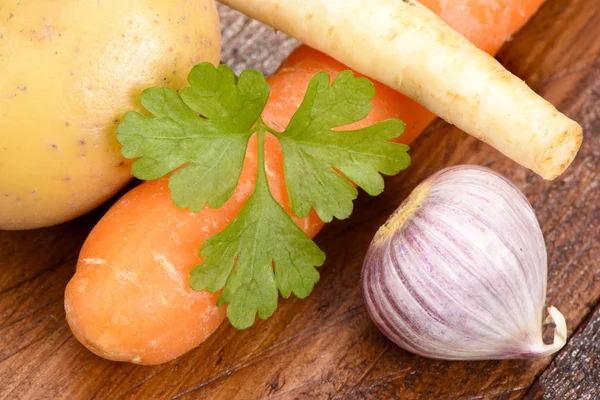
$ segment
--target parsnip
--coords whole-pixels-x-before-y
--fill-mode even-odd
[[[578,124],[556,110],[554,106],[535,93],[521,80],[506,70],[492,57],[478,49],[462,36],[448,26],[436,15],[424,6],[413,0],[220,0],[225,4],[288,34],[309,45],[328,54],[355,70],[388,85],[420,103],[444,119],[484,142],[488,143],[513,160],[530,169],[546,179],[553,179],[560,175],[574,159],[582,141],[582,129]]]

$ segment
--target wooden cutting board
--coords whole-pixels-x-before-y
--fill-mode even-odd
[[[245,331],[236,331],[226,322],[201,346],[169,364],[147,367],[106,361],[88,352],[69,332],[63,308],[63,291],[74,270],[78,253],[87,234],[108,206],[74,221],[56,227],[25,232],[0,232],[0,399],[175,398],[179,399],[326,398],[474,399],[495,398],[600,399],[600,0],[550,0],[521,33],[503,49],[498,58],[510,69],[561,110],[584,125],[585,139],[576,161],[558,181],[547,182],[502,156],[490,147],[441,122],[434,123],[412,147],[413,165],[408,171],[388,180],[386,192],[375,199],[361,193],[353,217],[328,225],[315,239],[328,255],[328,261],[321,269],[322,279],[308,300],[282,300],[275,316]],[[360,267],[369,242],[379,226],[420,181],[443,167],[468,163],[489,166],[510,178],[522,189],[535,208],[545,236],[549,257],[548,303],[556,305],[568,319],[570,341],[556,357],[531,361],[447,362],[424,359],[400,350],[385,339],[368,319],[358,288]],[[238,70],[252,66],[270,74],[297,42],[223,8],[224,60]]]

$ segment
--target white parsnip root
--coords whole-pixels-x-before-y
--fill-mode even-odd
[[[436,14],[414,0],[220,0],[225,4],[292,36],[306,44],[327,54],[355,70],[396,89],[471,135],[491,145],[510,158],[547,179],[554,179],[566,169],[575,157],[582,141],[582,129],[577,123],[557,111],[555,107],[535,93],[521,80],[509,72],[498,62],[444,23]]]

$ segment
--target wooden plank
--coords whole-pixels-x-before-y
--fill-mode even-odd
[[[296,40],[257,21],[246,17],[242,14],[218,3],[220,16],[223,46],[221,57],[222,61],[231,67],[238,74],[248,68],[257,69],[267,75],[273,74],[282,62],[300,43]]]
[[[152,367],[109,362],[90,353],[72,337],[65,322],[61,294],[71,275],[80,245],[103,210],[57,227],[29,232],[0,232],[0,398],[229,398],[387,398],[480,398],[484,397],[515,398],[522,396],[551,360],[455,363],[427,360],[407,353],[392,345],[375,328],[366,315],[358,286],[361,263],[369,242],[376,229],[421,180],[445,166],[465,163],[484,164],[508,176],[523,190],[535,207],[547,242],[550,270],[548,298],[566,315],[571,333],[583,322],[600,296],[600,249],[597,242],[600,217],[600,192],[597,187],[600,168],[600,110],[595,106],[600,98],[600,41],[592,40],[600,35],[600,0],[552,0],[499,56],[503,62],[547,98],[583,124],[587,136],[579,156],[563,178],[549,183],[511,162],[486,145],[442,123],[436,123],[413,145],[413,165],[409,171],[387,180],[387,191],[377,199],[361,194],[353,218],[328,225],[316,239],[328,256],[321,281],[307,300],[282,300],[276,316],[245,331],[237,331],[225,324],[199,348],[168,364]],[[270,74],[297,42],[221,7],[224,35],[223,60],[238,69],[256,67]],[[562,394],[554,365],[570,365],[565,353],[572,357],[596,350],[592,342],[580,346],[577,338],[530,392],[534,396]],[[590,332],[590,341],[596,337],[599,328],[592,322],[582,332]],[[592,386],[578,385],[581,396],[593,395]],[[570,376],[576,376],[585,366],[570,368]],[[558,382],[549,386],[543,382]]]
[[[595,311],[589,320],[571,340],[565,348],[553,361],[549,367],[536,381],[527,394],[527,398],[536,399],[543,397],[550,399],[577,400],[588,399],[592,400],[600,398],[600,307],[596,307]]]

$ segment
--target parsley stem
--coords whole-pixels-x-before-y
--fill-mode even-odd
[[[263,124],[262,122],[265,131],[270,133],[278,137],[283,133],[271,128],[263,122]]]
[[[265,141],[265,132],[268,128],[263,121],[262,118],[259,118],[256,128],[257,128],[258,156],[258,161],[257,166],[258,166],[256,187],[257,186],[262,183],[266,183],[266,170],[264,153]]]

